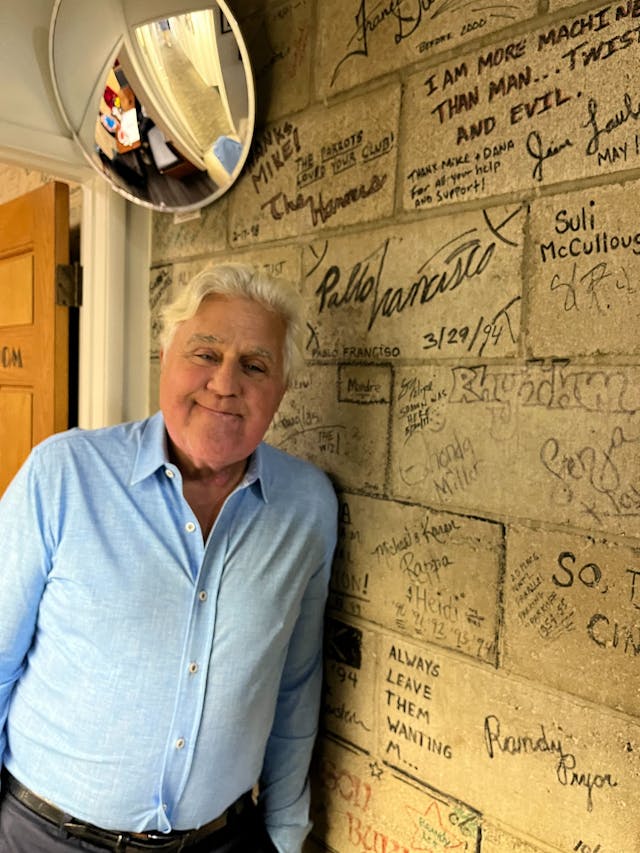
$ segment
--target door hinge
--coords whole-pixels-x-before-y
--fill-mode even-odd
[[[83,272],[82,267],[77,261],[72,264],[60,264],[56,265],[56,304],[68,307],[80,307],[82,304],[82,296]]]

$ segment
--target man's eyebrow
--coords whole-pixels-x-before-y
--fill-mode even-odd
[[[187,340],[187,346],[202,344],[213,344],[224,343],[224,339],[211,334],[195,333]],[[275,362],[274,354],[268,349],[261,347],[260,346],[243,353],[243,357],[261,356]]]
[[[222,343],[223,339],[211,334],[193,334],[187,341],[187,345],[202,343]]]
[[[271,351],[265,348],[259,347],[249,351],[245,355],[250,357],[253,356],[261,356],[273,361],[274,357]]]

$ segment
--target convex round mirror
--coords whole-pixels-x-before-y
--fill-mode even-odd
[[[196,0],[103,0],[55,0],[49,34],[49,58],[53,87],[64,119],[92,166],[123,196],[142,205],[164,211],[193,211],[211,203],[229,189],[242,169],[248,153],[255,122],[255,90],[247,51],[235,18],[222,0],[198,6]]]

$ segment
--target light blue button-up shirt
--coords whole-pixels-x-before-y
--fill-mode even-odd
[[[106,828],[140,831],[194,828],[214,818],[259,779],[267,826],[281,853],[297,853],[308,830],[308,766],[318,721],[323,613],[336,534],[336,497],[326,476],[310,464],[261,443],[253,455],[243,480],[227,499],[205,544],[196,518],[183,496],[180,471],[168,461],[163,418],[158,414],[145,421],[94,431],[74,430],[54,436],[35,448],[0,503],[0,759],[22,783],[75,817]]]

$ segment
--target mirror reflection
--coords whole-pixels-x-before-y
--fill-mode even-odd
[[[229,188],[242,168],[250,145],[254,117],[253,88],[245,53],[241,48],[229,13],[220,6],[147,22],[126,32],[93,94],[95,106],[93,123],[86,120],[92,113],[90,104],[80,127],[71,127],[91,162],[121,194],[144,205],[164,210],[190,210],[211,202]],[[64,109],[65,93],[59,89],[60,104]]]

